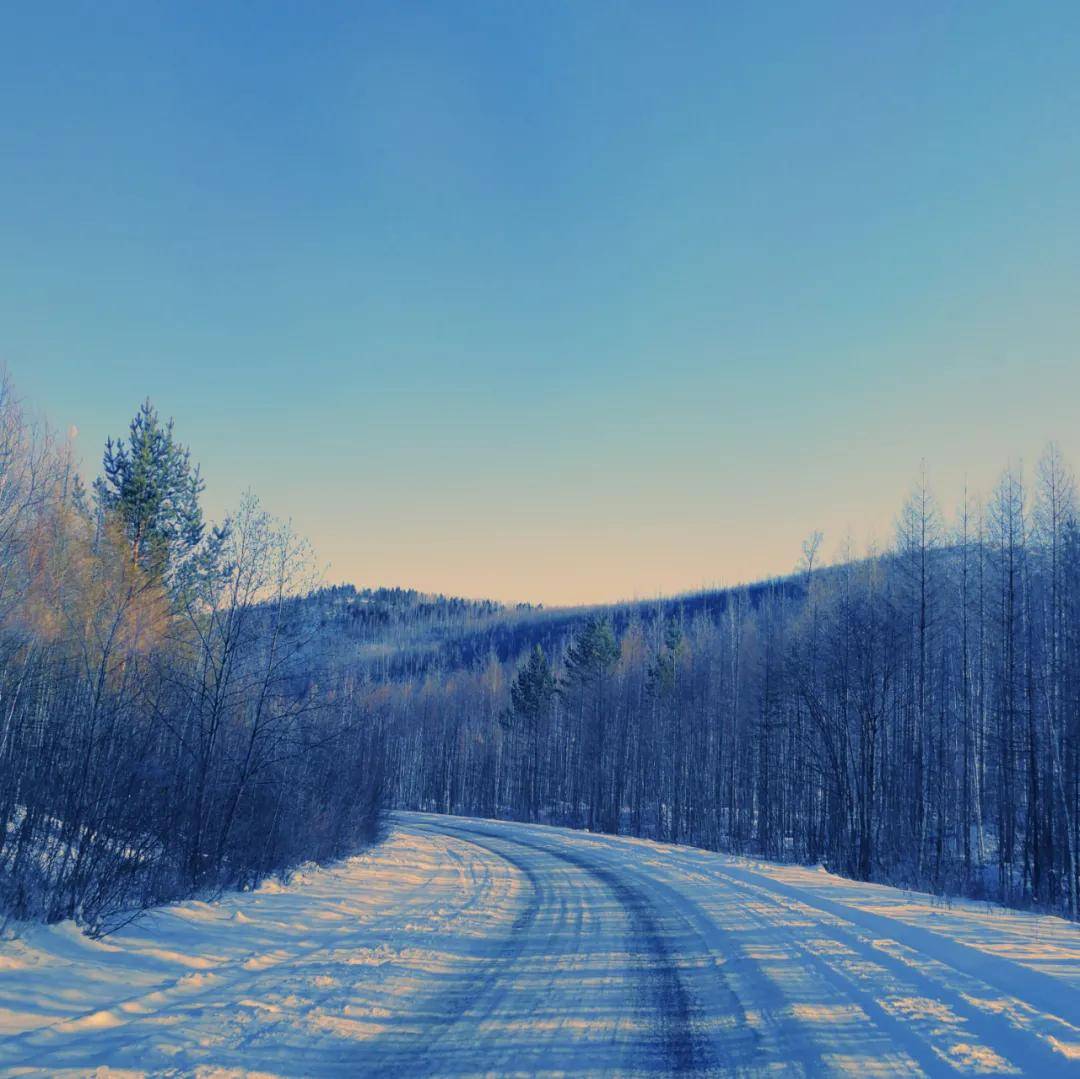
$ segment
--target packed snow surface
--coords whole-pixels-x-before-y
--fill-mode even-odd
[[[1046,1075],[1080,1073],[1080,930],[1068,922],[969,903],[944,907],[925,896],[839,879],[819,870],[774,866],[690,849],[544,827],[399,813],[384,844],[337,867],[301,873],[293,882],[209,903],[189,901],[151,912],[103,941],[91,942],[70,925],[34,929],[0,944],[0,1070],[7,1074],[379,1076],[519,1074]]]

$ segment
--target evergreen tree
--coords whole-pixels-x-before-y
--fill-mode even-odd
[[[530,729],[548,716],[557,688],[557,683],[543,648],[538,643],[533,649],[528,660],[520,669],[511,687],[511,700],[514,716]]]
[[[99,507],[118,521],[131,548],[132,559],[152,576],[175,583],[177,574],[198,548],[205,529],[199,499],[204,487],[198,467],[191,464],[189,450],[175,441],[172,419],[163,424],[148,398],[130,423],[128,441],[108,439],[103,460],[104,475],[96,480],[94,490]]]
[[[646,670],[646,690],[651,702],[653,727],[658,751],[658,764],[664,787],[670,796],[662,806],[657,806],[662,837],[678,843],[683,828],[688,765],[681,710],[676,699],[677,669],[679,655],[683,645],[681,628],[675,618],[671,618],[665,628],[663,644]]]
[[[658,698],[667,698],[674,692],[676,678],[676,665],[682,641],[682,632],[677,621],[672,617],[665,628],[663,647],[659,651],[648,668],[647,677],[647,685],[650,693]]]
[[[539,786],[541,743],[541,731],[546,729],[557,690],[557,681],[542,647],[537,643],[526,662],[519,670],[511,686],[512,717],[516,722],[514,726],[524,734],[524,770],[526,809],[529,819],[535,819],[539,803]]]
[[[607,675],[619,657],[620,649],[615,637],[610,619],[606,616],[590,616],[567,653],[567,684],[576,687],[590,687]]]
[[[580,733],[579,744],[584,771],[591,771],[591,792],[588,797],[588,826],[590,830],[618,831],[618,807],[611,805],[610,774],[606,772],[610,723],[608,681],[621,652],[610,619],[605,615],[595,615],[590,617],[568,650],[566,686],[578,703],[577,714]]]

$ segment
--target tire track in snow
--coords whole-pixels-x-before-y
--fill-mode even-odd
[[[504,973],[526,946],[528,935],[540,912],[543,892],[539,879],[531,866],[475,839],[463,830],[430,828],[421,824],[412,826],[421,833],[441,837],[451,834],[453,838],[494,855],[523,875],[528,884],[529,896],[523,909],[516,915],[504,940],[495,953],[484,958],[480,967],[466,973],[460,983],[439,996],[450,997],[453,1006],[430,1017],[431,1025],[422,1032],[422,1044],[413,1043],[406,1045],[380,1066],[383,1075],[417,1076],[438,1074],[441,1056],[450,1035],[463,1020],[480,1021],[492,1010],[491,996]]]
[[[710,1074],[720,1070],[709,1039],[700,1031],[701,1016],[684,984],[675,959],[667,943],[654,902],[645,890],[634,885],[614,870],[576,852],[486,830],[445,824],[441,829],[504,858],[526,875],[535,891],[539,886],[537,874],[528,860],[507,852],[505,846],[523,848],[571,866],[597,881],[614,896],[627,915],[629,951],[635,956],[634,973],[643,1018],[653,1026],[655,1043],[661,1055],[665,1074]],[[526,943],[522,940],[514,951],[514,957],[520,953]],[[496,981],[506,972],[493,970]],[[536,913],[532,910],[528,925],[535,921]]]
[[[748,879],[743,870],[736,875],[727,867],[715,870],[713,877],[746,900],[748,905],[771,905],[771,915],[757,914],[768,921],[798,917],[813,919],[823,937],[812,941],[793,937],[792,943],[808,966],[815,967],[845,996],[860,1003],[877,1024],[890,1034],[931,1074],[945,1061],[957,1060],[956,1045],[970,1046],[973,1034],[1004,1071],[1018,1063],[1041,1074],[1052,1074],[1068,1065],[1046,1037],[1035,1031],[1003,1020],[1002,1015],[977,1006],[979,1001],[1001,993],[1014,1000],[1005,982],[995,982],[970,974],[967,962],[951,965],[933,957],[933,941],[923,953],[906,948],[893,938],[900,926],[853,908],[787,895],[765,877],[759,882]],[[896,1001],[925,1005],[924,1014],[897,1015]],[[841,951],[814,948],[824,940],[841,947]],[[1069,1026],[1055,1015],[1047,1013],[1038,1018]],[[1056,1011],[1066,1010],[1067,996],[1057,1001]],[[869,920],[872,930],[859,923],[860,916]]]
[[[906,1053],[911,1066],[933,1076],[944,1069],[1009,1072],[1020,1066],[1037,1074],[1056,1074],[1076,1063],[1075,997],[1058,987],[1055,998],[1050,976],[1024,974],[1030,996],[1048,1010],[1040,1011],[1014,995],[1008,977],[1018,974],[1013,963],[890,918],[816,896],[739,866],[700,864],[701,851],[673,848],[662,869],[676,887],[654,882],[670,889],[673,902],[692,894],[684,885],[712,888],[721,907],[734,898],[741,914],[798,956],[801,969],[816,972],[830,988],[833,1003],[857,1005],[899,1053]],[[613,845],[602,837],[586,836],[583,841],[614,853]],[[724,915],[713,909],[708,915],[718,926]],[[816,1072],[812,1059],[806,1059],[809,1073]],[[824,1057],[819,1067],[830,1070]]]

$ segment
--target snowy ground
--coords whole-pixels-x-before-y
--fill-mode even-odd
[[[337,868],[303,874],[295,883],[213,903],[187,902],[154,912],[102,942],[90,942],[69,926],[32,930],[19,940],[0,943],[0,1070],[5,1074],[323,1075],[628,1074],[1080,1074],[1080,930],[1072,924],[967,903],[943,909],[922,896],[842,880],[814,870],[766,865],[693,850],[537,827],[401,813],[384,845]]]

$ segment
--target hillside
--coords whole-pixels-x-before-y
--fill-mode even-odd
[[[795,575],[736,587],[702,591],[648,600],[629,600],[589,606],[555,607],[527,604],[505,605],[496,601],[468,599],[387,587],[359,589],[351,585],[328,586],[291,601],[290,615],[309,637],[311,652],[329,663],[350,665],[367,677],[394,680],[423,675],[428,672],[466,669],[495,657],[499,662],[514,662],[538,643],[549,655],[561,655],[577,631],[592,617],[606,617],[620,635],[634,622],[648,628],[673,620],[687,624],[698,618],[714,621],[722,617],[733,600],[756,607],[771,595],[798,596],[805,593],[805,577]]]

